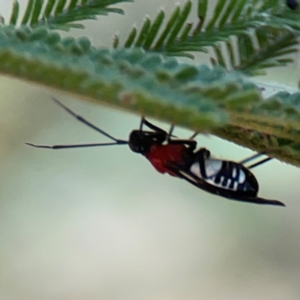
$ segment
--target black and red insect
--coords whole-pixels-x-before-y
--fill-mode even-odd
[[[258,197],[259,186],[257,180],[250,170],[272,159],[267,157],[247,167],[243,165],[257,158],[264,154],[256,154],[240,162],[223,160],[211,157],[209,149],[201,148],[196,151],[197,143],[194,139],[196,133],[189,139],[174,139],[173,132],[173,125],[168,133],[143,118],[141,119],[140,128],[131,132],[128,141],[117,139],[91,123],[82,117],[76,114],[67,107],[57,100],[52,98],[58,105],[81,122],[105,136],[114,142],[107,143],[84,144],[68,145],[56,145],[50,146],[25,143],[36,148],[61,149],[91,147],[117,145],[128,145],[133,152],[141,154],[146,157],[158,172],[184,179],[195,186],[207,192],[234,200],[259,204],[264,204],[284,206],[282,202],[275,200],[270,200]],[[145,125],[149,130],[142,130]]]

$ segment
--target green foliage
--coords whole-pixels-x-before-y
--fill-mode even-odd
[[[98,50],[93,48],[85,38],[77,40],[70,38],[61,39],[57,33],[50,32],[44,28],[31,29],[24,26],[16,31],[11,27],[2,27],[0,31],[0,60],[2,72],[40,83],[49,83],[53,86],[90,97],[94,99],[101,99],[111,104],[115,104],[141,113],[145,111],[155,117],[161,117],[161,113],[170,122],[175,122],[202,131],[225,123],[227,114],[218,108],[218,102],[223,101],[224,105],[230,105],[231,98],[242,101],[245,96],[251,93],[253,101],[259,101],[260,97],[255,84],[244,84],[241,76],[237,74],[228,74],[218,67],[212,70],[205,66],[197,67],[179,63],[173,58],[163,59],[159,54],[148,54],[140,49],[126,50],[120,49],[111,52],[105,49]],[[227,94],[229,99],[222,100]]]
[[[235,40],[232,38],[225,43],[225,47],[223,49],[218,46],[214,46],[215,55],[216,59],[212,61],[215,66],[217,64],[230,69],[240,70],[244,73],[250,75],[261,75],[265,74],[264,70],[267,68],[283,66],[293,63],[293,59],[286,56],[298,52],[298,43],[297,36],[291,31],[284,29],[276,29],[263,27],[254,30],[252,33],[242,34],[238,36]],[[234,48],[236,45],[238,48],[237,54],[235,57]]]
[[[164,53],[170,55],[193,57],[189,52],[194,51],[207,52],[207,47],[214,47],[217,58],[217,63],[225,66],[226,56],[230,55],[231,60],[229,64],[231,68],[238,69],[248,73],[258,69],[273,66],[285,65],[289,60],[276,59],[277,57],[296,51],[292,46],[297,46],[296,35],[300,28],[300,22],[296,18],[296,14],[284,5],[284,1],[278,0],[267,1],[268,5],[262,1],[254,0],[218,0],[210,19],[207,19],[209,5],[208,0],[198,0],[198,23],[193,27],[192,23],[185,23],[193,12],[192,7],[192,1],[188,0],[182,8],[177,6],[165,24],[165,14],[162,9],[153,21],[146,17],[140,32],[134,27],[125,42],[123,47],[142,47],[146,50]],[[234,45],[238,45],[239,62],[232,61]],[[226,42],[228,53],[224,54],[219,50],[221,42]],[[265,50],[271,50],[276,52],[271,55]],[[238,41],[233,40],[234,35]],[[254,46],[257,39],[258,45]]]
[[[34,27],[42,25],[43,26],[47,25],[51,29],[56,29],[67,30],[71,28],[84,28],[81,23],[72,23],[89,19],[95,19],[97,15],[106,15],[109,13],[119,13],[123,14],[123,10],[116,8],[107,7],[115,4],[125,2],[131,2],[134,0],[91,0],[87,1],[77,0],[44,0],[46,1],[38,0],[28,0],[27,6],[22,18],[19,12],[19,2],[14,0],[10,19],[8,24],[14,25],[18,24]]]
[[[74,23],[112,12],[123,13],[120,9],[109,7],[128,0],[44,0],[29,0],[24,15],[20,15],[19,3],[15,0],[9,21],[0,28],[0,73],[6,74],[72,93],[91,101],[102,102],[189,128],[201,132],[208,132],[258,151],[265,151],[268,155],[296,165],[300,165],[300,94],[279,93],[263,101],[260,90],[246,79],[242,74],[256,75],[268,67],[282,66],[293,62],[288,55],[297,51],[300,24],[298,12],[288,9],[282,0],[219,0],[212,9],[208,0],[188,1],[181,7],[177,6],[167,20],[165,11],[161,10],[152,22],[148,16],[139,30],[134,26],[121,48],[119,37],[115,38],[113,51],[93,47],[87,38],[75,39],[71,37],[62,39],[53,29],[67,30],[73,27],[83,28],[82,23]],[[203,65],[182,64],[169,55],[194,57],[190,53],[200,51],[205,52],[214,49],[213,69]],[[197,15],[197,22],[190,22],[196,9]]]

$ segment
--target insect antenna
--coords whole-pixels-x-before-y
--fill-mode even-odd
[[[115,142],[122,141],[115,138],[109,134],[93,124],[88,121],[81,116],[75,113],[70,109],[66,106],[56,99],[52,97],[53,101],[61,107],[67,112],[74,117],[79,121],[93,129],[105,136],[112,140],[114,140]],[[125,142],[124,140],[123,142]]]
[[[36,148],[52,149],[56,150],[61,149],[80,148],[93,147],[105,146],[118,145],[124,145],[129,143],[125,142],[119,141],[121,142],[109,143],[103,143],[85,144],[81,144],[63,145],[51,145],[53,146],[45,145],[38,145],[26,142],[25,144]]]
[[[128,141],[117,139],[93,124],[88,121],[81,116],[75,113],[66,106],[56,99],[52,97],[53,101],[62,108],[68,113],[84,124],[98,132],[110,139],[114,141],[113,143],[102,143],[84,144],[62,145],[51,145],[53,146],[45,145],[37,145],[30,143],[24,143],[30,146],[38,148],[53,149],[57,150],[58,149],[82,148],[87,147],[109,146],[114,145],[123,145],[128,144]]]

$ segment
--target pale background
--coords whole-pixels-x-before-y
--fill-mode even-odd
[[[234,300],[300,300],[300,211],[299,194],[300,170],[274,160],[254,170],[261,185],[260,196],[279,199],[287,204],[286,208],[244,204],[209,195],[181,180],[157,173],[142,156],[133,154],[126,146],[107,148],[57,151],[34,149],[23,145],[25,141],[48,144],[101,142],[106,140],[95,132],[75,121],[50,100],[50,96],[55,96],[77,112],[117,137],[126,139],[131,130],[138,127],[139,117],[98,105],[87,104],[79,100],[10,79],[0,77],[0,145],[0,300],[60,300],[64,299],[151,300],[197,300]],[[122,4],[127,16],[113,15],[99,18],[99,22],[87,22],[87,31],[76,31],[71,34],[78,36],[87,34],[96,45],[111,45],[112,35],[118,30],[123,40],[134,21],[140,27],[143,18],[147,13],[153,18],[162,2],[141,0],[134,4]],[[224,158],[240,160],[252,152],[217,138],[198,136],[199,145],[207,147],[215,154]],[[286,70],[273,71],[263,80],[276,81],[296,86],[298,73],[296,65]],[[7,16],[12,1],[0,0],[1,15]],[[177,128],[176,135],[188,138],[191,132]],[[167,12],[174,8],[174,1],[163,1]],[[157,123],[167,129],[169,124]]]

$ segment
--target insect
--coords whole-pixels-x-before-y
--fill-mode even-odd
[[[194,139],[197,134],[196,132],[190,139],[174,139],[173,132],[174,126],[172,125],[168,133],[143,118],[141,120],[139,129],[134,130],[130,133],[129,140],[122,140],[114,137],[75,113],[59,101],[53,98],[56,103],[67,112],[79,121],[110,139],[113,142],[105,143],[65,145],[37,145],[30,143],[25,144],[38,148],[57,149],[79,148],[118,145],[128,145],[133,152],[141,154],[146,157],[156,170],[161,173],[166,173],[172,176],[184,179],[193,185],[209,193],[217,195],[234,200],[259,204],[267,204],[272,205],[285,206],[281,201],[264,199],[257,196],[259,188],[258,182],[250,170],[272,159],[267,157],[247,167],[243,165],[259,157],[263,154],[256,154],[240,162],[223,160],[211,157],[210,151],[204,148],[196,149],[197,143]],[[148,130],[143,129],[144,125]]]

